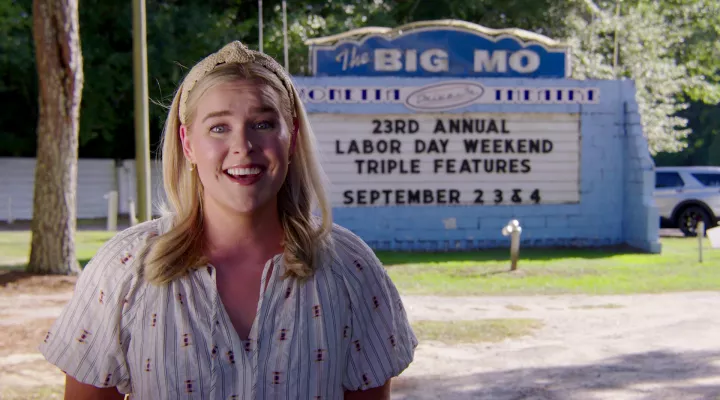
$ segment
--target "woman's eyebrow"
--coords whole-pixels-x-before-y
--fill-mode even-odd
[[[251,113],[260,114],[271,113],[275,114],[279,113],[275,110],[277,109],[271,106],[266,106],[264,105],[259,107],[255,107],[251,109],[250,110]]]
[[[232,114],[231,111],[227,110],[220,110],[222,111],[211,112],[206,115],[203,119],[202,121],[203,123],[209,119],[212,118],[219,117],[228,116]]]
[[[270,106],[262,106],[258,107],[250,108],[249,112],[252,114],[264,114],[269,113],[274,114],[278,114],[278,111],[274,107]],[[202,123],[212,118],[228,116],[232,115],[232,112],[229,110],[222,110],[220,111],[210,112],[202,119]]]

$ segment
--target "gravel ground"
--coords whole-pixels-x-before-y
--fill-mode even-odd
[[[543,327],[529,336],[497,343],[452,345],[422,340],[413,363],[394,383],[393,399],[491,399],[495,400],[636,399],[720,399],[720,293],[696,292],[651,295],[615,296],[442,297],[420,296],[403,297],[411,320],[459,320],[493,318],[534,318],[543,321]],[[28,279],[0,286],[0,392],[1,399],[3,389],[23,390],[62,386],[64,377],[58,370],[44,361],[36,349],[47,329],[69,298],[72,290],[72,278],[47,278],[59,281],[50,282]]]

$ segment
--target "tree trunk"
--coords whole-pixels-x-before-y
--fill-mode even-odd
[[[77,274],[80,270],[75,251],[77,170],[79,123],[79,117],[83,77],[78,15],[78,0],[33,0],[33,31],[39,87],[39,118],[37,127],[38,141],[37,147],[32,225],[32,245],[27,272],[49,274]]]

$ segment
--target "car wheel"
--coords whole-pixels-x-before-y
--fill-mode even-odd
[[[702,221],[704,222],[705,230],[711,228],[711,218],[708,212],[700,206],[689,206],[680,213],[677,220],[677,226],[682,231],[685,236],[689,236],[693,237],[698,235],[697,226],[698,222]],[[705,232],[702,232],[704,237]]]

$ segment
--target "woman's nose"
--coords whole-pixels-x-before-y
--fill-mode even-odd
[[[243,128],[233,135],[231,147],[232,152],[236,154],[248,154],[252,152],[254,147],[253,141],[251,139],[251,135],[248,134],[246,129]]]

